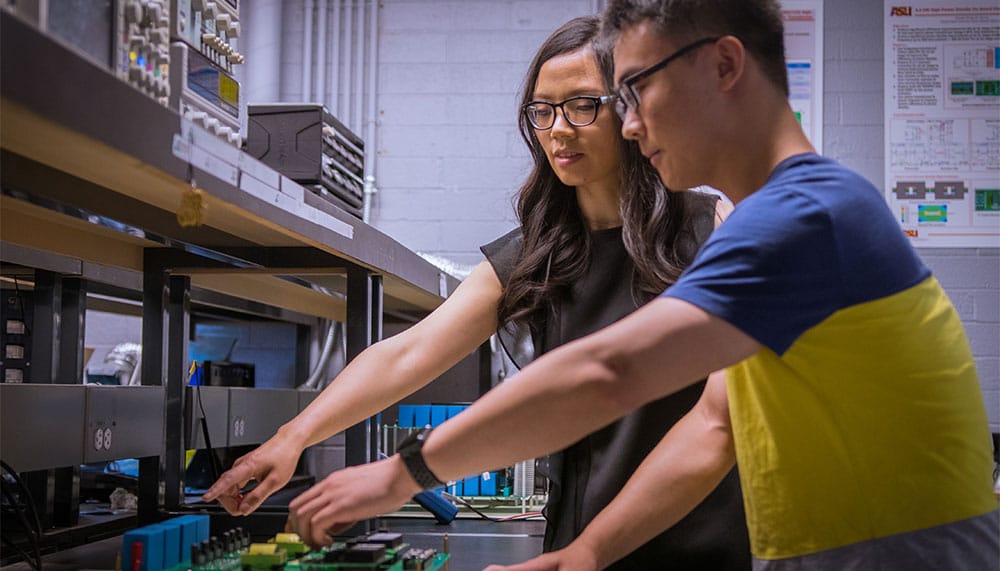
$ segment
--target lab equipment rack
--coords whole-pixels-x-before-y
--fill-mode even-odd
[[[33,370],[29,384],[0,383],[2,414],[0,455],[40,492],[35,501],[54,530],[45,534],[50,550],[98,540],[183,509],[184,449],[204,446],[190,431],[195,416],[185,404],[191,308],[265,317],[309,327],[320,318],[345,322],[348,360],[379,339],[384,315],[412,321],[436,308],[459,282],[373,227],[331,205],[307,204],[300,186],[237,149],[219,143],[212,135],[156,102],[68,46],[0,10],[0,275],[27,272],[34,286]],[[141,303],[142,341],[141,387],[82,386],[83,334],[89,293]],[[302,391],[210,387],[203,394],[228,404],[228,414],[213,427],[220,445],[260,443],[316,396]],[[82,463],[121,458],[139,458],[138,511],[134,517],[96,523],[80,515],[74,470]],[[346,463],[355,466],[375,458],[378,429],[373,418],[346,430]],[[234,403],[260,413],[235,434]]]

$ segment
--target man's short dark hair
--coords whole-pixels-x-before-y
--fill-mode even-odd
[[[609,0],[603,19],[603,35],[605,41],[613,42],[625,28],[648,20],[661,34],[670,38],[677,46],[706,37],[732,35],[738,38],[757,61],[770,81],[787,96],[789,92],[785,61],[783,24],[778,0]]]

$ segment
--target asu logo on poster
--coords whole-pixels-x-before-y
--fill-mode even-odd
[[[892,6],[890,13],[890,17],[901,16],[912,16],[912,6]]]

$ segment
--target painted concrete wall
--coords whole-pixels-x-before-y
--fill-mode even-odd
[[[371,222],[415,250],[433,253],[463,264],[476,264],[482,259],[477,247],[516,226],[512,198],[530,169],[527,150],[516,128],[519,94],[530,59],[543,40],[558,26],[571,17],[592,12],[590,0],[552,0],[544,2],[506,0],[418,1],[384,0],[380,18],[378,114],[376,181],[379,188]]]

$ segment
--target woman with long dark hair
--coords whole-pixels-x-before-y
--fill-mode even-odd
[[[611,54],[596,44],[600,25],[597,16],[575,18],[555,31],[544,43],[531,63],[522,95],[520,131],[531,152],[534,168],[517,195],[519,228],[482,248],[486,258],[439,308],[413,327],[365,350],[307,408],[258,449],[240,459],[205,495],[206,500],[218,499],[232,513],[247,514],[289,480],[302,450],[389,406],[436,378],[496,332],[529,332],[536,355],[593,332],[627,315],[675,281],[719,219],[716,197],[692,192],[669,193],[635,144],[619,137],[621,124],[613,109]],[[545,551],[565,547],[614,497],[656,442],[698,401],[704,382],[650,404],[549,458],[550,498],[546,511]],[[657,537],[615,566],[621,569],[749,569],[749,548],[737,478],[733,472],[695,511],[669,531]],[[323,501],[325,480],[306,493],[310,505],[293,505],[296,520],[316,524],[313,529],[298,529],[308,543],[324,544],[326,527],[310,516]],[[252,478],[261,483],[243,498],[238,490]]]

